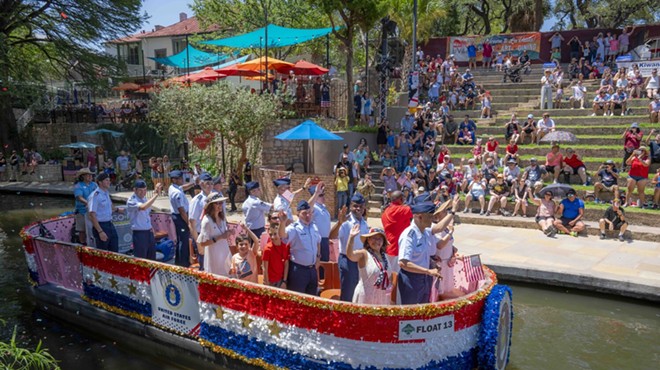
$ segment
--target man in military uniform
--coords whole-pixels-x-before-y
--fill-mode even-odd
[[[248,196],[242,205],[242,209],[245,219],[245,224],[259,239],[265,230],[265,215],[270,211],[272,204],[263,201],[258,197],[261,196],[261,191],[259,183],[250,181],[251,182],[246,183],[246,189],[248,192]]]
[[[95,244],[96,248],[114,252],[118,252],[118,235],[112,221],[112,212],[115,210],[123,214],[123,209],[116,209],[113,205],[109,195],[109,190],[111,183],[110,176],[106,173],[101,173],[96,177],[98,187],[90,196],[88,200],[88,209],[89,217],[93,227],[93,236],[95,240]]]
[[[404,230],[399,239],[399,253],[398,257],[400,270],[398,277],[398,288],[402,304],[415,304],[428,303],[430,299],[431,285],[433,276],[441,278],[439,271],[431,262],[431,257],[435,255],[438,242],[436,240],[430,227],[435,207],[432,202],[424,202],[410,206],[413,215],[413,219],[409,227]]]
[[[293,223],[293,214],[291,210],[291,203],[299,193],[303,190],[307,188],[311,180],[308,178],[303,188],[296,190],[292,193],[292,197],[291,201],[287,200],[284,194],[288,191],[290,191],[290,187],[291,181],[289,178],[281,178],[273,181],[273,183],[277,189],[278,194],[274,200],[273,205],[274,210],[279,211],[284,211],[287,216],[287,224]]]
[[[172,219],[174,223],[177,236],[177,247],[175,255],[175,265],[186,267],[190,266],[190,258],[189,245],[190,233],[188,216],[189,206],[189,202],[184,192],[194,187],[194,182],[183,184],[183,173],[179,170],[174,170],[169,173],[170,178],[172,183],[168,190],[168,194],[171,207]]]
[[[319,252],[321,237],[316,226],[312,221],[312,208],[307,201],[302,200],[297,204],[298,221],[286,226],[286,214],[280,210],[280,223],[278,231],[283,243],[290,243],[290,260],[287,284],[287,288],[291,290],[312,295],[317,295],[318,285],[318,269],[320,261],[320,252]]]
[[[340,275],[340,281],[341,291],[340,298],[342,301],[351,302],[352,300],[355,288],[359,280],[359,272],[357,263],[348,259],[346,252],[350,231],[354,225],[360,225],[360,234],[368,234],[370,229],[364,217],[366,199],[359,193],[355,193],[351,199],[350,208],[350,214],[347,220],[340,226],[338,234],[339,242],[339,252],[338,263]],[[353,246],[354,250],[358,250],[363,248],[363,242],[356,237]]]
[[[201,229],[202,214],[207,198],[211,193],[213,185],[211,175],[205,172],[198,177],[201,192],[193,197],[190,203],[190,208],[188,212],[188,223],[193,246],[193,250],[197,251],[197,246],[196,242]],[[203,268],[203,254],[198,253],[198,258],[200,269]]]
[[[147,185],[144,180],[137,180],[134,185],[134,194],[127,200],[126,209],[130,219],[134,251],[133,256],[140,258],[144,258],[152,260],[156,260],[156,243],[150,216],[151,207],[160,194],[162,187],[162,183],[158,183],[151,198],[146,199]]]

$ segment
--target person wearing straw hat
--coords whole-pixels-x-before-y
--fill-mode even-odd
[[[106,250],[114,252],[118,252],[118,235],[112,221],[112,212],[115,210],[122,214],[125,210],[114,207],[109,195],[109,189],[111,184],[110,177],[107,173],[101,173],[96,177],[98,188],[92,192],[88,199],[88,212],[93,228],[93,235],[95,242],[95,247],[99,249]]]
[[[425,202],[411,206],[413,217],[409,227],[404,230],[399,239],[399,253],[398,258],[400,270],[398,277],[398,286],[401,304],[416,304],[429,303],[430,299],[432,277],[441,277],[440,272],[435,266],[431,266],[431,258],[436,252],[437,244],[431,228],[432,216],[435,211],[435,205],[431,202]]]
[[[359,274],[359,280],[354,292],[352,299],[353,303],[373,304],[386,305],[390,303],[390,299],[392,287],[392,270],[385,253],[385,248],[388,244],[384,231],[378,228],[371,228],[368,233],[360,235],[360,226],[356,224],[352,227],[350,231],[346,253],[348,259],[358,264]],[[364,247],[363,249],[357,250],[353,250],[354,240],[358,235]]]
[[[143,180],[137,180],[134,184],[134,192],[127,201],[126,206],[126,211],[130,219],[134,252],[134,257],[156,260],[156,242],[150,217],[151,207],[160,194],[162,187],[160,183],[156,185],[154,193],[151,198],[146,199],[147,189],[147,183]]]
[[[201,224],[201,230],[197,239],[198,252],[204,256],[203,261],[203,265],[204,271],[223,276],[229,276],[231,264],[231,255],[228,238],[234,234],[234,230],[228,228],[225,214],[223,210],[223,204],[228,198],[224,197],[216,193],[214,193],[206,198],[204,206],[204,214]]]
[[[96,183],[92,181],[94,174],[89,168],[82,168],[76,173],[77,181],[74,186],[75,208],[75,229],[78,233],[78,241],[83,244],[88,244],[87,236],[89,235],[87,231],[89,224],[89,220],[87,213],[88,197],[98,187]]]

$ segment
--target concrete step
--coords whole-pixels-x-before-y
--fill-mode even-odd
[[[561,117],[553,114],[560,110],[552,110],[548,111],[558,127],[567,126],[601,125],[629,124],[635,122],[642,124],[649,123],[649,116],[646,114],[641,114],[626,116],[590,116],[591,112],[587,110],[581,110],[577,109],[573,110],[567,109],[560,112],[566,114]],[[543,112],[536,110],[520,110],[516,112],[519,121],[525,120],[528,114],[532,113],[536,119],[541,119]],[[503,125],[511,119],[511,116],[498,115],[496,118],[496,125],[502,124]]]
[[[585,117],[593,117],[590,115],[594,112],[588,108],[583,110],[579,109],[573,109],[567,108],[559,109],[539,110],[538,108],[528,109],[515,108],[512,110],[519,112],[519,117],[522,113],[525,117],[530,113],[537,117],[541,117],[543,113],[548,112],[551,117],[576,117],[580,118]],[[647,108],[636,107],[638,108],[632,108],[632,116],[639,116],[646,117],[647,121],[649,118]],[[611,117],[597,116],[593,116],[602,118],[613,119],[617,118],[622,119],[628,117],[616,115]]]
[[[578,136],[578,140],[577,144],[588,145],[615,145],[619,144],[623,145],[623,141],[618,134],[616,137],[584,137]],[[480,137],[485,138],[492,135],[498,141],[503,152],[507,144],[505,140],[503,128],[495,127],[485,127],[478,130]],[[569,144],[563,144],[564,147],[571,145]],[[564,131],[574,132],[570,129],[569,129]],[[440,142],[440,138],[437,138],[436,142]]]
[[[479,216],[479,201],[472,201],[471,206],[473,213],[466,214],[462,213],[465,206],[464,200],[460,200],[457,208],[459,216],[463,222],[463,217],[467,218],[478,217],[482,218],[485,222],[497,219],[501,219],[502,224],[493,226],[506,226],[507,223],[514,222],[519,220],[524,221],[527,219],[534,224],[534,216],[537,210],[536,206],[530,203],[527,207],[527,212],[528,218],[520,217],[506,217],[498,215],[499,204],[495,204],[490,216]],[[628,223],[639,227],[646,227],[648,232],[656,235],[660,241],[660,228],[657,223],[658,211],[652,210],[644,210],[633,207],[627,207],[625,210]],[[604,212],[607,207],[603,205],[596,205],[588,202],[585,207],[584,218],[584,222],[593,222],[597,224],[598,220],[603,217]],[[369,217],[380,217],[381,212],[380,206],[368,207],[368,213]],[[514,204],[508,200],[506,210],[513,213]],[[486,199],[485,209],[487,209],[488,203],[488,199]]]
[[[583,157],[614,158],[622,158],[623,148],[585,148],[578,145],[570,145]],[[519,150],[518,153],[522,155],[534,155],[538,157],[544,157],[550,150],[550,145],[541,145],[539,146],[534,144],[532,145],[525,145],[519,146]],[[456,154],[462,156],[471,157],[472,146],[448,145],[452,154]]]

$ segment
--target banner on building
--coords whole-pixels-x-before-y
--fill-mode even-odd
[[[458,62],[468,62],[468,54],[467,49],[471,42],[477,47],[477,61],[481,61],[483,57],[483,42],[488,39],[493,49],[492,57],[494,62],[499,51],[504,55],[510,52],[514,56],[518,56],[522,54],[523,50],[527,50],[529,57],[533,60],[538,59],[540,54],[541,37],[541,33],[536,32],[532,33],[504,34],[501,35],[475,36],[448,37],[449,47],[449,53],[454,55]]]
[[[639,68],[641,75],[645,78],[651,76],[652,70],[656,69],[660,69],[660,60],[653,61],[639,61],[621,62],[617,62],[617,68],[625,68],[632,71],[632,65],[636,64]]]

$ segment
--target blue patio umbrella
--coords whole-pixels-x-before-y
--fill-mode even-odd
[[[297,126],[274,137],[280,140],[343,140],[343,138],[319,126],[313,120],[307,120]]]
[[[344,140],[343,138],[319,126],[313,120],[306,120],[297,126],[274,137],[280,140],[312,140],[312,154],[313,152],[313,140],[336,141]],[[309,155],[306,155],[307,159],[307,170],[311,172],[309,164],[310,160]],[[305,153],[310,152],[307,149]]]
[[[89,131],[84,132],[84,134],[92,136],[94,136],[102,134],[109,134],[116,138],[124,135],[124,133],[107,129],[99,129],[95,130]]]
[[[59,146],[63,148],[80,149],[93,149],[97,147],[98,145],[93,143],[85,142],[76,142],[72,143]]]

